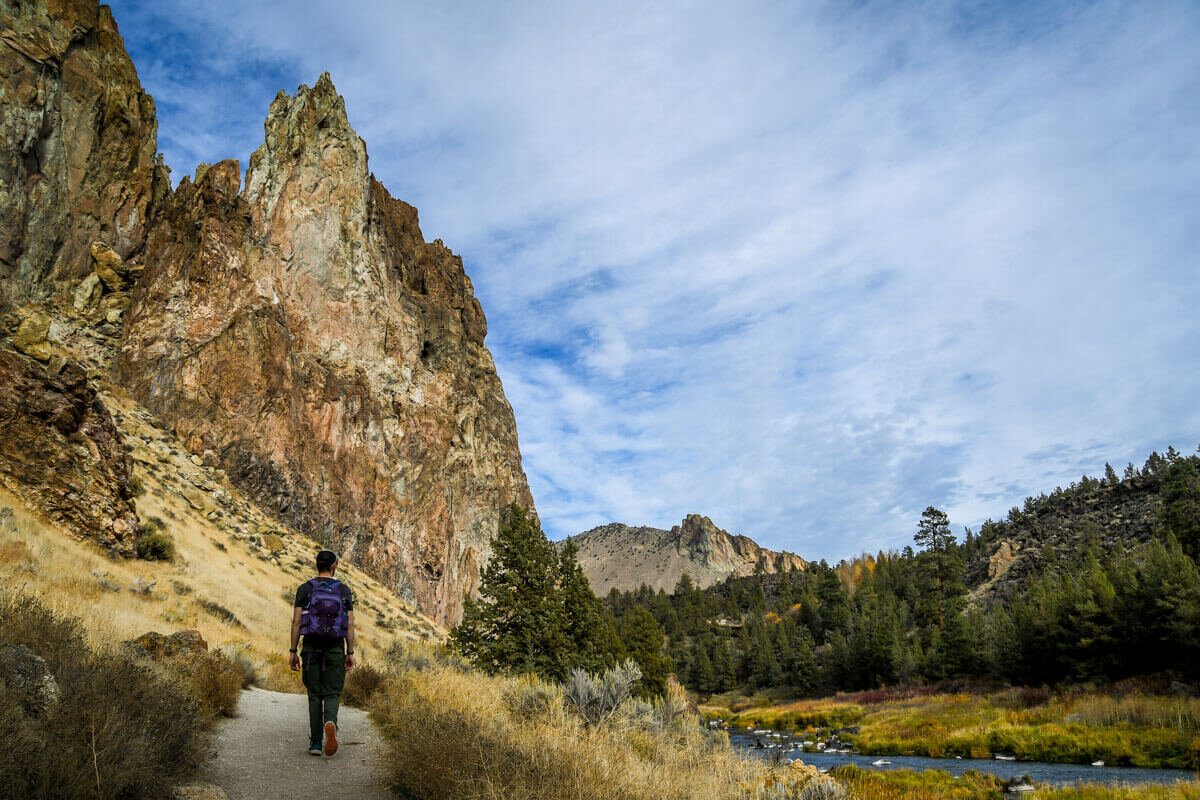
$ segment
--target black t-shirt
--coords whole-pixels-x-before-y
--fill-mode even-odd
[[[317,650],[337,649],[344,650],[345,638],[313,635],[304,635],[302,649]],[[307,581],[300,585],[296,593],[294,607],[303,609],[308,607],[310,602],[313,588],[311,583]],[[349,612],[353,610],[352,592],[346,583],[340,582],[340,590],[345,611]],[[339,579],[320,577],[316,579],[328,584]]]

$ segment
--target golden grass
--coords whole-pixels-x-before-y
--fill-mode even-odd
[[[404,796],[433,800],[454,798],[552,800],[714,800],[725,798],[795,797],[816,775],[816,769],[799,765],[770,768],[762,761],[743,757],[729,747],[727,737],[703,731],[694,715],[662,732],[633,723],[588,727],[566,710],[554,689],[530,677],[491,677],[424,660],[422,669],[406,668],[391,677],[374,701],[373,715],[383,731],[391,777]],[[533,713],[512,701],[533,687],[549,698],[544,707]]]
[[[138,406],[117,394],[104,394],[105,403],[119,415],[119,426],[127,441],[136,444],[133,451],[134,477],[144,490],[135,500],[141,520],[161,519],[164,532],[174,540],[176,556],[172,562],[112,559],[89,541],[81,541],[26,506],[20,498],[0,487],[0,506],[13,509],[12,524],[0,525],[0,580],[9,590],[35,595],[54,611],[83,619],[91,645],[102,648],[152,631],[198,630],[213,649],[232,644],[249,649],[260,686],[282,691],[303,692],[299,676],[287,668],[286,655],[292,613],[290,599],[298,584],[314,575],[312,560],[320,546],[284,526],[227,485],[218,471],[195,465],[177,440],[145,422]],[[392,591],[348,564],[339,571],[355,591],[359,662],[379,661],[395,639],[440,639],[445,632],[400,601]],[[233,502],[218,505],[211,492],[195,488],[197,482],[226,490]],[[138,583],[156,582],[148,594],[130,591]],[[237,622],[211,610],[214,605],[229,610]],[[265,532],[256,544],[251,533]]]

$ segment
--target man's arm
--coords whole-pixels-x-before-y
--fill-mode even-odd
[[[347,612],[348,623],[346,640],[347,650],[347,654],[345,664],[347,670],[353,669],[355,664],[355,638],[354,613],[352,610]]]
[[[289,649],[290,649],[289,667],[294,671],[300,671],[300,658],[296,651],[298,647],[303,609],[299,607],[295,607],[291,628]]]

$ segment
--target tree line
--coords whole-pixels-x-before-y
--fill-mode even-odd
[[[670,594],[643,587],[597,600],[576,561],[572,542],[558,550],[518,507],[510,509],[484,573],[479,601],[468,601],[462,624],[450,635],[453,646],[485,669],[531,671],[559,680],[577,666],[596,672],[630,656],[643,668],[645,694],[659,692],[670,672],[698,694],[776,688],[801,696],[957,679],[1030,685],[1090,680],[1113,680],[1157,671],[1200,678],[1200,458],[1171,450],[1118,478],[1110,466],[1104,479],[1088,479],[1027,501],[1024,511],[1014,509],[1005,522],[986,522],[977,535],[969,530],[959,542],[944,512],[929,506],[916,523],[913,546],[830,565],[821,560],[800,571],[736,578],[703,590],[685,574]],[[1160,480],[1156,537],[1127,551],[1107,551],[1094,539],[1072,554],[1046,551],[1037,572],[985,607],[970,599],[964,577],[966,564],[986,558],[990,546],[1025,514],[1148,475]]]

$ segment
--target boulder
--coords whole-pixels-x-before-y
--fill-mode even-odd
[[[13,335],[13,345],[17,350],[41,361],[46,361],[50,358],[52,351],[47,339],[51,322],[50,318],[46,313],[34,312],[24,317]]]
[[[124,642],[127,646],[133,649],[142,651],[153,660],[158,661],[178,655],[194,654],[207,652],[208,646],[198,630],[192,629],[165,635],[154,632],[149,632],[135,639]]]
[[[56,680],[43,659],[25,645],[7,645],[0,648],[0,694],[13,698],[10,702],[16,702],[28,716],[41,716],[60,701],[60,693]]]
[[[127,272],[123,260],[113,249],[103,242],[95,241],[91,244],[90,251],[94,270],[106,269],[111,270],[120,276]]]
[[[76,311],[85,314],[95,311],[103,294],[103,285],[99,276],[93,272],[86,276],[80,283],[75,292],[73,305]]]
[[[123,281],[119,274],[114,270],[107,267],[97,266],[93,274],[97,276],[103,283],[106,289],[113,292],[120,291],[123,287]]]

